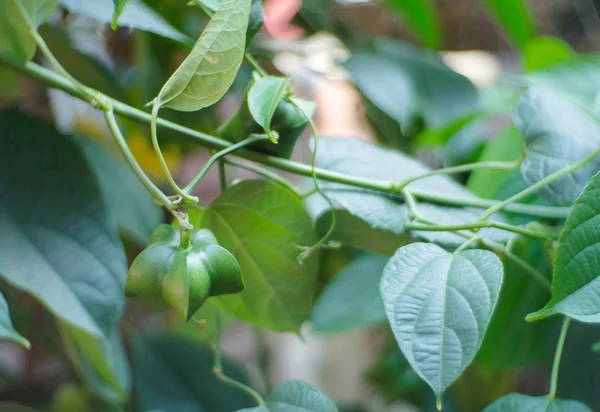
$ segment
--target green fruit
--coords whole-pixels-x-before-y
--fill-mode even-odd
[[[150,238],[150,245],[140,253],[131,265],[125,287],[125,295],[131,297],[161,297],[187,320],[199,309],[208,297],[236,293],[243,291],[244,285],[239,264],[231,253],[219,245],[213,233],[206,228],[190,232],[180,231],[172,226],[164,224],[158,227]]]

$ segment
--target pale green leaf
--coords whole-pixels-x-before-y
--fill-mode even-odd
[[[415,243],[399,249],[386,265],[380,287],[386,313],[398,344],[403,353],[417,374],[430,385],[438,397],[458,378],[473,359],[482,342],[484,334],[497,302],[503,275],[502,263],[493,252],[481,250],[470,250],[452,254],[433,244]]]
[[[124,161],[90,139],[82,138],[75,139],[86,159],[89,166],[93,171],[104,194],[109,211],[116,219],[119,226],[128,237],[144,246],[152,233],[163,220],[163,215],[160,209],[143,185]]]
[[[16,57],[24,61],[28,61],[34,56],[36,48],[36,41],[31,31],[36,29],[52,15],[58,6],[58,0],[4,0],[0,8],[0,50]]]
[[[426,46],[430,48],[438,48],[442,42],[442,35],[437,15],[431,0],[386,0],[386,3],[394,10],[402,15],[412,29]]]
[[[549,400],[546,396],[534,397],[517,393],[511,393],[499,399],[484,409],[484,412],[513,412],[517,411],[538,412],[593,412],[586,405],[578,401],[557,399]]]
[[[373,254],[365,254],[357,257],[335,277],[325,288],[315,302],[311,314],[311,319],[316,330],[329,333],[345,331],[357,327],[379,323],[386,319],[385,313],[379,290],[379,284],[384,267],[388,259],[384,256]]]
[[[576,52],[572,49],[570,45],[561,39],[551,36],[538,36],[530,39],[524,46],[522,52],[522,66],[524,72],[533,72],[543,70],[550,67],[555,64],[560,63],[567,62],[577,56]]]
[[[236,412],[339,412],[336,404],[318,389],[308,383],[300,381],[291,380],[280,383],[266,399],[266,405],[253,408],[242,409]]]
[[[526,154],[521,166],[521,173],[526,183],[530,185],[538,182],[549,175],[576,163],[600,148],[600,123],[564,98],[549,89],[541,88],[532,88],[521,97],[515,109],[514,124],[524,137]],[[570,205],[579,195],[595,173],[600,169],[600,156],[586,165],[543,187],[538,193],[552,203],[559,205]]]
[[[0,128],[5,131],[0,143],[0,275],[12,286],[30,294],[37,299],[75,334],[82,339],[98,341],[97,346],[106,347],[124,308],[123,287],[126,274],[126,260],[117,233],[115,224],[105,209],[105,203],[95,178],[74,143],[45,122],[10,111],[0,112]],[[112,362],[109,356],[99,356],[93,362]]]
[[[517,46],[523,46],[530,38],[533,34],[534,30],[534,26],[532,16],[527,4],[526,0],[484,0],[484,2],[490,9],[511,37],[514,42]]]
[[[253,404],[252,399],[244,392],[219,380],[213,372],[213,352],[200,342],[176,335],[164,335],[151,338],[136,336],[133,342],[133,373],[136,384],[135,401],[140,411],[185,412],[219,412],[233,411]],[[238,365],[224,358],[223,362],[224,374],[244,384],[247,380],[245,374]]]
[[[183,33],[174,27],[165,19],[140,0],[129,0],[119,16],[118,25],[124,27],[129,27],[149,32],[181,42],[189,45],[193,44],[193,40]],[[59,0],[62,7],[75,14],[79,14],[101,23],[112,24],[114,13],[114,0]]]
[[[218,297],[215,302],[234,316],[272,330],[298,332],[301,325],[308,317],[314,299],[317,276],[317,251],[299,263],[299,256],[304,248],[312,246],[317,240],[309,217],[303,207],[301,198],[284,186],[264,181],[247,180],[228,189],[211,204],[199,222],[193,222],[195,226],[209,228],[214,232],[220,244],[231,252],[240,264],[246,287],[241,293]]]
[[[113,0],[114,6],[114,11],[111,24],[112,28],[114,29],[116,28],[118,24],[118,20],[123,10],[130,0]]]
[[[216,103],[227,91],[233,83],[244,56],[246,32],[248,24],[251,0],[223,0],[219,9],[211,18],[209,23],[195,44],[189,55],[165,84],[153,104],[181,111],[196,111]]]
[[[249,111],[256,122],[262,127],[272,140],[278,140],[272,135],[271,125],[271,121],[277,107],[285,92],[290,80],[289,78],[285,78],[270,76],[260,77],[254,81],[247,95],[248,105]]]
[[[367,190],[348,187],[344,185],[322,182],[321,185],[338,210],[342,210],[363,221],[375,232],[365,232],[362,236],[380,240],[367,249],[387,255],[391,243],[381,243],[383,233],[395,235],[398,246],[410,242],[410,236],[448,245],[457,245],[465,241],[461,237],[445,232],[405,231],[404,226],[408,213],[407,207],[399,198],[376,193]],[[410,177],[430,172],[430,169],[413,159],[397,151],[387,149],[358,139],[321,137],[317,154],[317,164],[322,168],[363,178],[400,182]],[[481,213],[479,209],[442,206],[419,202],[419,209],[423,215],[440,223],[449,225],[476,221]],[[458,198],[469,199],[475,197],[460,184],[445,176],[438,175],[418,180],[408,185],[409,188],[429,193],[445,194]],[[309,199],[311,210],[319,230],[328,226],[321,219],[329,222],[331,218],[328,206],[315,195],[315,199]],[[346,240],[362,242],[356,227],[339,227],[333,235],[344,234],[348,236]],[[484,229],[479,232],[484,237],[502,242],[508,239],[507,233],[494,229]],[[502,222],[504,219],[500,214],[493,218]],[[362,248],[362,244],[350,243]]]
[[[26,348],[30,348],[30,342],[26,339],[15,330],[12,324],[8,305],[3,295],[0,293],[0,339],[12,341],[21,345]]]
[[[529,321],[560,313],[584,322],[600,322],[600,174],[597,174],[574,204],[568,217],[558,242],[559,246],[555,257],[552,291],[552,300],[541,310],[528,316]]]

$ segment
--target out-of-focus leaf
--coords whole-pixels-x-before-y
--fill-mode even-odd
[[[530,11],[527,4],[526,0],[484,0],[484,3],[488,6],[507,32],[509,33],[516,45],[522,47],[530,38],[533,34],[534,30],[534,26]]]
[[[438,48],[442,42],[442,35],[437,15],[431,0],[385,0],[391,9],[396,11],[402,15],[412,29],[426,46],[430,48]]]
[[[291,381],[285,381],[278,385],[266,399],[266,404],[255,408],[248,408],[236,412],[320,412],[339,412],[335,403],[319,390],[306,382],[289,380]]]
[[[30,344],[28,340],[18,333],[14,328],[10,317],[9,308],[4,296],[0,292],[0,339],[12,341],[21,345],[26,348],[30,348]]]
[[[498,400],[491,405],[485,408],[483,412],[510,412],[517,411],[540,412],[593,412],[588,407],[580,402],[572,400],[555,399],[551,400],[544,396],[540,397],[534,397],[517,393],[512,393]]]
[[[576,57],[576,53],[569,44],[558,38],[551,36],[538,36],[530,39],[524,46],[522,52],[522,66],[524,72],[533,72],[543,70],[550,67],[555,64],[560,63],[567,63],[571,59]]]

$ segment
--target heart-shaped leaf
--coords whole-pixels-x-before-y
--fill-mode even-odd
[[[592,412],[592,410],[582,403],[574,400],[549,399],[545,396],[539,397],[534,397],[517,393],[511,393],[499,399],[484,409],[484,412],[513,412],[517,411],[538,412]]]
[[[598,291],[600,287],[600,174],[597,174],[574,204],[561,234],[554,264],[554,271],[551,300],[543,309],[528,316],[528,320],[535,320],[554,314],[561,313],[578,320],[586,322],[600,322],[600,295]]]
[[[400,248],[386,265],[380,287],[387,316],[399,347],[417,374],[429,384],[439,398],[448,386],[456,380],[473,359],[482,342],[484,334],[497,302],[503,274],[502,262],[492,252],[481,250],[468,250],[453,254],[433,244],[415,243]]]
[[[530,185],[538,182],[549,175],[576,163],[600,148],[600,123],[565,99],[549,89],[541,88],[532,88],[521,97],[515,109],[514,122],[524,137],[526,144],[525,150],[526,154],[521,166],[521,172],[525,182]],[[577,198],[591,178],[600,168],[600,155],[586,165],[543,187],[539,192],[544,198],[558,205],[569,205]]]
[[[271,125],[271,120],[288,84],[290,79],[271,76],[267,76],[256,79],[248,92],[247,100],[249,110],[256,122],[262,127],[272,140],[278,140],[272,136]]]
[[[310,218],[303,207],[301,198],[284,186],[265,181],[247,180],[228,189],[214,201],[194,226],[207,228],[213,231],[221,246],[230,251],[239,262],[246,287],[241,293],[219,297],[216,300],[220,306],[235,316],[263,327],[279,331],[298,332],[303,321],[307,319],[314,299],[316,285],[318,253],[314,253],[300,263],[298,259],[303,249],[311,246],[317,241]]]
[[[335,403],[319,390],[306,382],[290,380],[280,383],[267,398],[265,405],[254,408],[249,408],[240,410],[237,412],[339,412]]]

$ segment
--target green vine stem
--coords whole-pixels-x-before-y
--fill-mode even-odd
[[[235,387],[251,396],[256,401],[258,405],[265,405],[266,403],[261,395],[253,389],[248,386],[225,375],[223,371],[221,356],[220,335],[221,335],[222,323],[220,310],[217,309],[215,317],[215,333],[213,349],[214,349],[214,361],[213,372],[218,379],[231,386]]]
[[[469,230],[478,230],[482,228],[494,228],[543,240],[556,240],[557,236],[547,233],[540,232],[533,230],[500,222],[492,221],[486,221],[482,222],[479,222],[454,225],[419,225],[412,223],[407,223],[404,225],[405,229],[427,231],[446,231]]]
[[[528,195],[536,192],[543,187],[584,166],[600,154],[600,148],[577,162],[572,164],[549,175],[543,179],[520,192],[509,198],[489,208],[481,215],[479,220],[483,221],[487,219],[495,213],[503,209],[508,205],[517,201]]]
[[[548,395],[548,403],[556,397],[558,384],[558,377],[561,359],[567,334],[571,319],[567,317],[564,317],[560,332],[553,362],[550,384],[550,389]]]
[[[268,155],[245,149],[240,149],[235,156],[281,170],[308,177],[312,177],[313,173],[319,179],[394,195],[400,195],[402,191],[398,189],[397,182],[363,178],[355,176],[312,167],[308,165]],[[66,78],[32,62],[25,63],[4,52],[0,52],[0,63],[26,74],[39,80],[48,86],[61,90],[73,96],[93,104],[93,101]],[[487,199],[471,198],[425,192],[411,188],[409,191],[414,197],[434,203],[455,206],[469,206],[479,208],[486,208],[493,207],[501,203],[506,203]],[[218,138],[157,117],[157,126],[192,137],[205,147],[220,150],[232,146],[230,142]],[[556,207],[521,204],[513,203],[500,206],[505,211],[547,218],[566,218],[571,207]],[[134,121],[145,124],[150,124],[152,115],[108,97],[106,99],[114,109],[115,113]]]
[[[262,134],[252,134],[247,138],[224,149],[212,155],[203,167],[198,173],[183,190],[183,193],[189,196],[196,186],[198,185],[208,172],[214,163],[218,161],[225,156],[245,147],[257,142],[268,140],[269,136]]]

